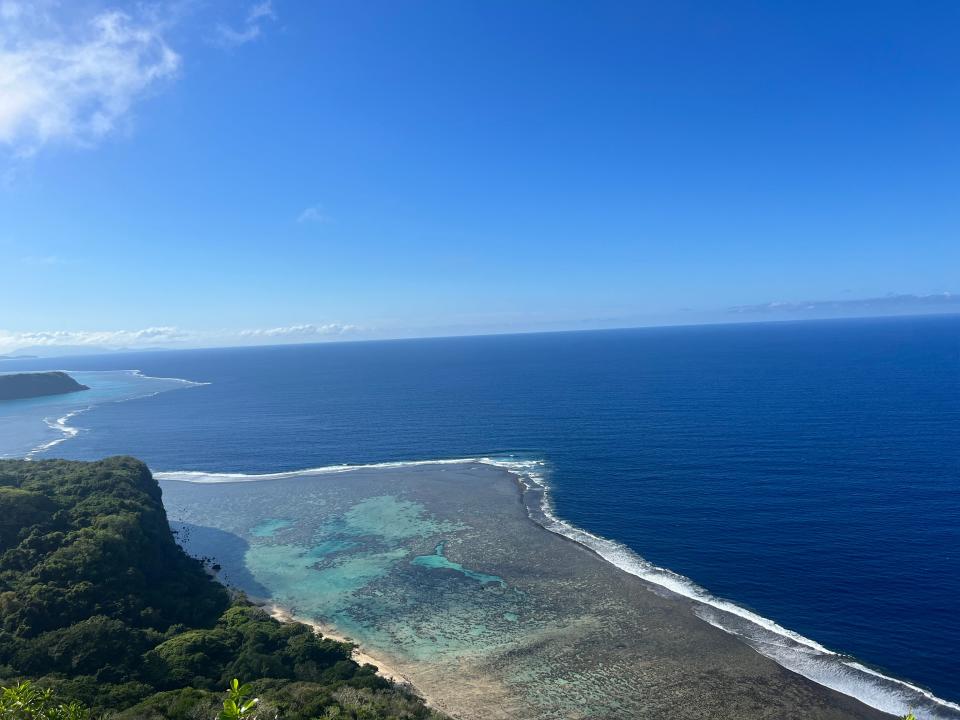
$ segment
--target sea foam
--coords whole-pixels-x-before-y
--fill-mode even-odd
[[[109,402],[125,402],[131,400],[152,397],[173,388],[167,388],[119,398],[104,400],[74,409],[59,417],[44,417],[43,422],[51,429],[61,434],[56,438],[44,442],[30,449],[22,458],[29,460],[76,436],[81,432],[81,428],[69,424],[70,420],[79,415],[89,411],[98,405]],[[109,370],[100,371],[96,370],[73,371],[67,370],[62,371],[70,374],[86,376],[90,375],[118,373],[128,375],[148,382],[153,381],[173,382],[184,388],[207,385],[211,383],[193,381],[181,378],[159,377],[146,375],[137,369],[119,371]]]

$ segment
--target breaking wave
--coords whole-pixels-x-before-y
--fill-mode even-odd
[[[81,428],[68,424],[71,419],[94,408],[98,405],[110,402],[123,402],[131,400],[152,397],[173,388],[158,389],[115,399],[107,399],[74,409],[59,417],[44,417],[43,422],[51,429],[61,434],[59,436],[39,444],[28,451],[22,458],[29,460],[76,436],[81,432]],[[180,387],[189,387],[206,385],[210,383],[193,381],[180,378],[157,377],[145,375],[138,369],[119,371],[63,371],[77,375],[95,375],[99,373],[121,373],[147,381],[160,381],[177,383]]]

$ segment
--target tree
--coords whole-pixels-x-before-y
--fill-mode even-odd
[[[258,702],[258,698],[247,699],[252,693],[252,687],[248,684],[241,685],[238,679],[234,678],[227,689],[227,698],[223,704],[223,711],[218,715],[218,720],[241,720],[245,718],[256,720],[255,708]]]
[[[41,690],[28,681],[24,681],[13,687],[0,689],[0,715],[6,720],[90,720],[90,711],[79,703],[63,703],[55,699],[51,690]]]

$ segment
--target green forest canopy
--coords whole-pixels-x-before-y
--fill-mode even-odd
[[[352,646],[322,638],[303,623],[280,623],[243,599],[234,599],[175,543],[162,503],[160,488],[145,465],[130,457],[116,457],[93,463],[56,460],[33,462],[13,460],[0,461],[0,684],[11,687],[25,678],[42,688],[50,688],[65,702],[79,701],[99,712],[110,710],[118,720],[214,718],[230,679],[254,680],[261,716],[298,720],[334,716],[346,718],[438,718],[411,693],[377,676],[372,666],[360,666],[350,658]]]

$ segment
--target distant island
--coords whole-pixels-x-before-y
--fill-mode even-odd
[[[64,372],[56,371],[49,372],[23,373],[0,375],[0,401],[21,399],[70,393],[90,389]]]

